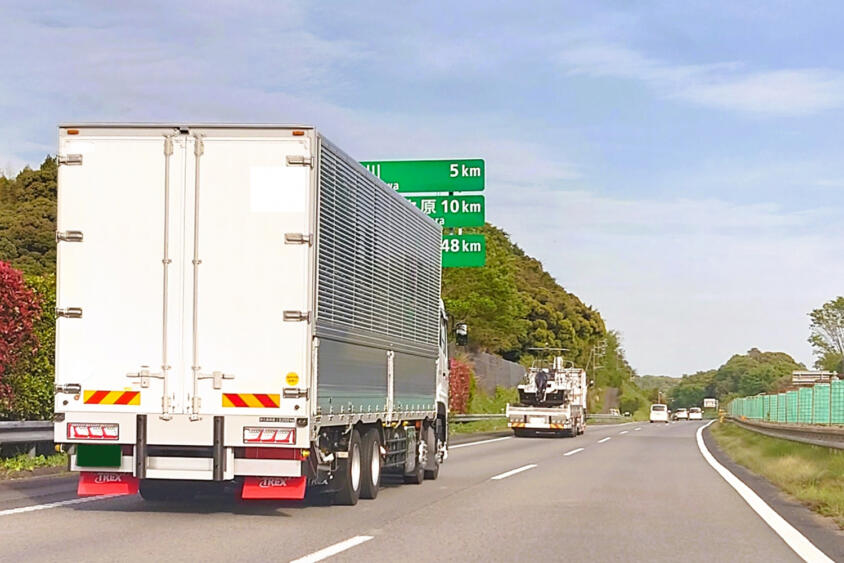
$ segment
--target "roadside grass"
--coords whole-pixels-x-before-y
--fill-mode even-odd
[[[750,431],[729,423],[717,423],[709,428],[719,445],[733,460],[767,479],[805,504],[818,513],[831,518],[844,530],[844,451],[770,437]]]
[[[482,389],[474,388],[472,391],[468,406],[467,412],[475,414],[484,413],[503,414],[507,403],[513,404],[518,402],[519,397],[517,388],[509,388],[497,386],[493,395],[486,394]]]
[[[486,420],[462,423],[449,423],[450,435],[458,434],[501,431],[508,430],[506,419],[502,417],[501,419]]]
[[[64,453],[58,453],[48,456],[39,455],[33,457],[26,454],[20,454],[10,458],[0,459],[0,479],[7,479],[17,477],[40,468],[46,468],[61,467],[67,465],[67,455]]]

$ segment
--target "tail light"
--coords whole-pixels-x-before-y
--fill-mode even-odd
[[[119,424],[76,423],[68,423],[67,428],[67,435],[69,440],[94,440],[99,441],[118,440],[119,436]]]
[[[272,428],[250,427],[244,427],[243,432],[243,439],[244,443],[278,444],[295,444],[296,432],[295,428]]]

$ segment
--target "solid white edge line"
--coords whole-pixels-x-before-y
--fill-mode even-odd
[[[12,509],[0,510],[0,517],[5,516],[24,513],[70,505],[78,504],[121,496],[125,496],[127,495],[105,495],[86,497],[77,498],[38,505],[26,506]]]
[[[474,442],[460,444],[454,445],[449,445],[448,448],[449,450],[472,446],[494,442],[505,440],[513,438],[512,436],[507,436],[485,440]]]
[[[606,437],[596,442],[599,443],[604,443],[610,440],[612,438],[610,437]]]
[[[537,464],[530,464],[505,472],[495,476],[491,477],[491,480],[500,480],[516,474],[533,468],[537,466]]]
[[[373,536],[355,536],[300,558],[291,561],[290,563],[313,563],[318,562],[370,540],[373,539]]]
[[[703,457],[716,471],[743,499],[765,522],[797,555],[807,562],[833,562],[830,558],[820,550],[773,509],[749,487],[714,458],[707,448],[702,437],[703,430],[715,421],[713,420],[697,429],[696,436],[697,445]]]
[[[584,448],[576,448],[576,449],[569,451],[563,454],[565,456],[569,456],[580,452],[584,450]]]

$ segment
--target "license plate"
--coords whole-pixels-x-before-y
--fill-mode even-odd
[[[547,419],[544,417],[530,417],[529,420],[530,424],[542,425],[547,424]]]

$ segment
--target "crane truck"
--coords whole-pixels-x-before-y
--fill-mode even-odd
[[[448,357],[445,313],[441,301],[441,227],[310,126],[235,126],[176,124],[69,124],[59,126],[57,335],[54,440],[69,453],[70,470],[79,473],[78,495],[135,494],[152,501],[186,496],[208,488],[232,489],[244,499],[302,499],[308,489],[330,494],[337,503],[350,505],[377,496],[383,475],[394,474],[410,484],[436,478],[447,453]]]
[[[561,356],[553,356],[549,359],[540,359],[534,360],[522,383],[518,385],[519,403],[514,405],[507,404],[505,413],[509,426],[517,437],[533,436],[539,434],[565,435],[572,437],[582,434],[585,430],[587,383],[585,370],[576,367]]]

